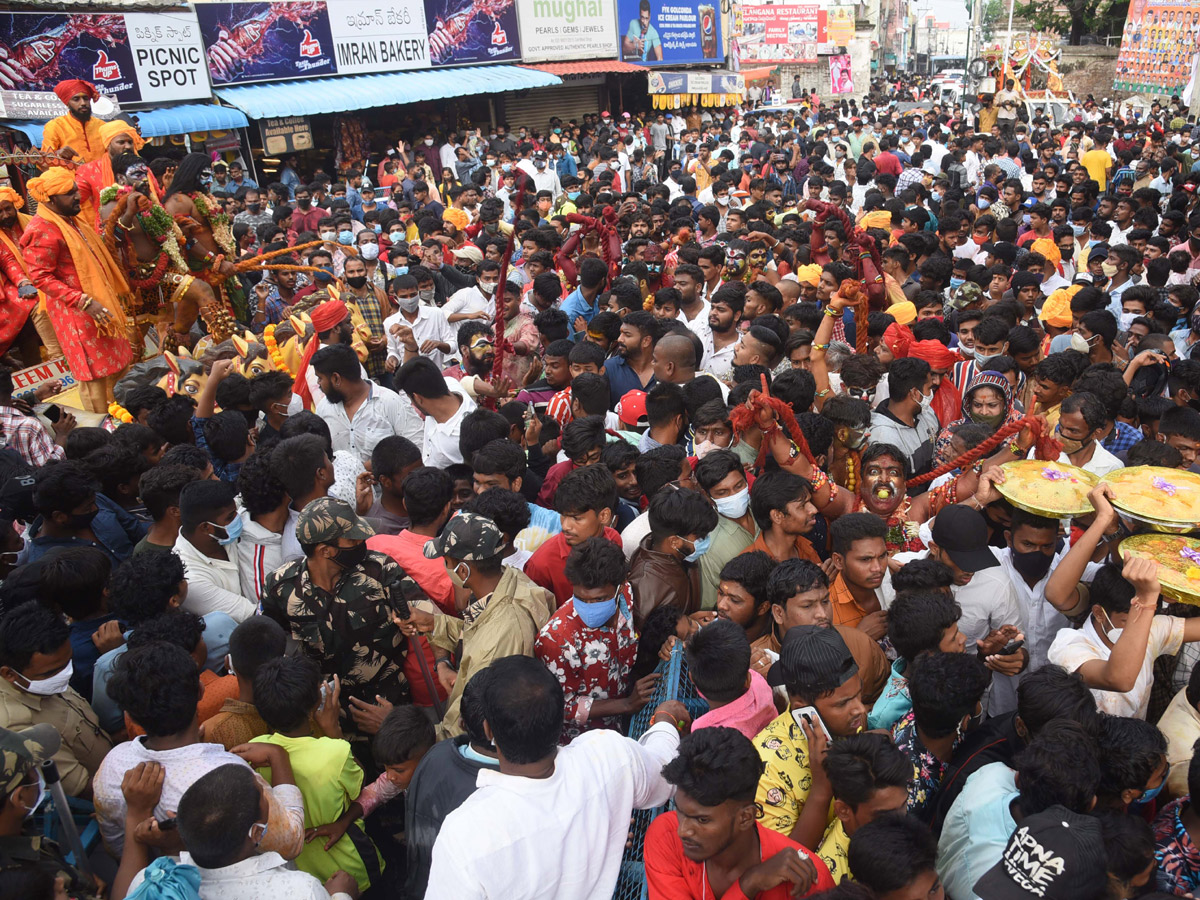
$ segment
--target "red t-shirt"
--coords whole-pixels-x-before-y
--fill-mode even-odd
[[[649,896],[655,900],[790,900],[792,885],[787,882],[748,898],[737,881],[718,899],[706,879],[703,864],[691,860],[685,856],[678,834],[677,812],[671,811],[656,818],[648,828],[644,841],[644,863]],[[766,860],[787,849],[804,851],[817,870],[817,881],[803,897],[808,897],[836,886],[825,864],[816,854],[781,834],[757,823],[762,860]]]
[[[904,171],[899,159],[889,151],[885,151],[877,154],[873,161],[878,173],[890,174],[898,177]]]
[[[565,573],[565,563],[571,548],[567,546],[564,536],[561,532],[549,539],[538,548],[526,563],[524,571],[535,583],[553,592],[559,607],[572,598],[574,589]],[[605,527],[603,536],[621,548],[622,544],[620,533],[610,527]]]

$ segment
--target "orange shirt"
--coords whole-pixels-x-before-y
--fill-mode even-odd
[[[809,541],[801,535],[796,540],[795,546],[797,551],[796,557],[808,560],[819,566],[822,561]],[[760,533],[757,539],[742,552],[763,551],[778,563],[785,561],[775,557],[769,549],[765,541],[764,533]]]
[[[855,599],[844,579],[844,575],[840,573],[830,586],[830,593],[833,622],[837,625],[855,629],[861,620],[873,610],[864,610]]]
[[[201,670],[200,679],[203,691],[197,707],[199,721],[203,723],[220,711],[228,699],[237,699],[239,692],[237,678],[233,675],[219,676],[210,670]],[[147,733],[126,714],[124,719],[129,739]]]
[[[100,128],[104,123],[94,115],[84,124],[69,113],[46,122],[43,131],[43,141],[41,150],[46,153],[57,154],[64,146],[70,146],[78,154],[73,158],[76,163],[87,163],[98,159],[108,151],[100,138]]]

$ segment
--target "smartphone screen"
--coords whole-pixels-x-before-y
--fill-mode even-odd
[[[825,726],[816,709],[812,706],[808,706],[792,710],[791,714],[795,723],[799,726],[806,721],[814,729],[818,728],[824,733],[827,740],[832,741],[831,735]]]

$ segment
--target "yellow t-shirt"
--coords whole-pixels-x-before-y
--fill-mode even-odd
[[[763,810],[762,825],[789,836],[807,799],[813,783],[809,767],[807,741],[802,729],[796,725],[789,710],[780,715],[765,727],[754,739],[754,744],[765,766],[756,794],[756,800]]]
[[[818,855],[828,868],[835,884],[851,877],[848,864],[848,851],[851,839],[846,833],[842,821],[835,817],[824,833],[818,852]]]
[[[275,733],[254,738],[252,742],[272,743],[284,748],[288,753],[296,783],[303,797],[305,829],[335,822],[360,794],[364,778],[363,772],[353,757],[348,741],[325,737],[290,737]],[[324,882],[340,869],[354,876],[362,892],[371,885],[368,869],[351,838],[349,830],[329,851],[324,850],[324,839],[318,839],[306,844],[295,861],[296,867]],[[351,828],[357,827],[364,843],[371,845],[362,830],[361,818]],[[383,863],[372,844],[378,862],[372,868],[382,869]],[[259,770],[264,778],[269,778],[270,770]]]
[[[1087,169],[1089,176],[1097,182],[1101,191],[1106,190],[1107,178],[1107,172],[1114,162],[1106,149],[1093,149],[1083,154],[1080,163]]]

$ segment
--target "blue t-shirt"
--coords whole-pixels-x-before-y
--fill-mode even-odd
[[[635,390],[648,391],[656,385],[657,381],[653,375],[648,383],[644,387],[637,372],[631,368],[623,357],[616,356],[606,360],[604,364],[605,373],[610,387],[610,409],[615,408],[616,404],[630,391]]]

